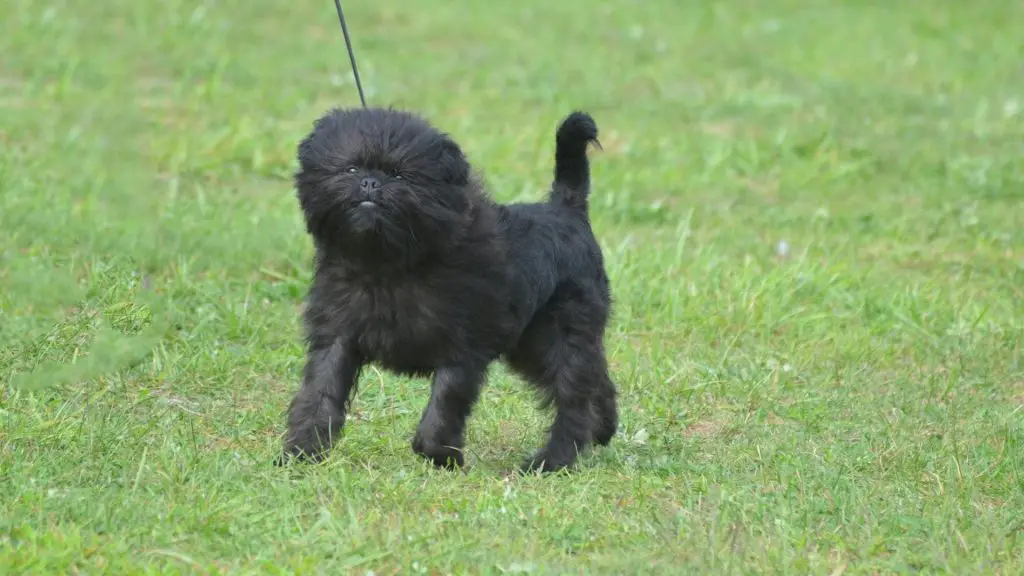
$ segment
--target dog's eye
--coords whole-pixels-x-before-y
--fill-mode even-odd
[[[395,175],[394,173],[394,178],[398,180],[402,180],[405,178],[400,174],[396,173]]]
[[[346,170],[347,173],[353,174],[357,172],[359,170],[355,167],[348,167]]]

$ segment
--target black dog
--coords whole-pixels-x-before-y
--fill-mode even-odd
[[[556,414],[547,445],[524,463],[524,470],[554,471],[571,465],[590,442],[607,445],[617,430],[616,388],[609,376],[602,341],[612,302],[603,257],[588,220],[589,165],[585,149],[597,136],[597,127],[590,115],[576,111],[557,130],[554,181],[547,203],[500,205],[488,199],[457,143],[411,113],[382,109],[333,110],[319,120],[298,148],[297,195],[316,248],[315,272],[305,314],[309,350],[303,384],[290,405],[284,453],[319,461],[341,431],[361,367],[369,362],[406,375],[433,375],[431,396],[412,442],[413,450],[440,466],[462,466],[465,424],[485,380],[488,365],[500,357],[541,391],[546,405],[555,404]]]

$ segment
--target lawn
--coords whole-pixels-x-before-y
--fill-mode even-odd
[[[545,477],[508,474],[540,442],[551,415],[536,409],[532,393],[498,365],[469,424],[465,473],[433,470],[408,445],[428,393],[428,381],[366,371],[343,439],[323,466],[276,469],[287,404],[299,381],[303,352],[299,314],[310,273],[311,250],[291,184],[296,143],[328,107],[359,105],[332,3],[253,1],[84,2],[5,0],[0,34],[0,573],[611,574],[857,574],[902,573],[1021,574],[1024,563],[1024,4],[1004,0],[891,2],[864,0],[698,2],[690,0],[348,1],[347,14],[369,102],[418,110],[460,142],[498,200],[540,199],[551,177],[554,127],[574,107],[594,114],[605,150],[593,155],[592,221],[604,248],[617,306],[605,341],[621,396],[622,424],[611,446],[587,453],[574,473]]]

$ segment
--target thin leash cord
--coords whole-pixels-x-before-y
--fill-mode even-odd
[[[355,57],[342,8],[339,0],[334,0],[338,15],[340,24],[343,34],[351,64],[354,77],[362,106],[366,108],[367,106],[359,75]]]

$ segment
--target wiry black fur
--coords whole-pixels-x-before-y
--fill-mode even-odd
[[[413,114],[386,109],[333,110],[317,121],[311,134],[299,145],[298,197],[316,248],[315,272],[305,314],[309,349],[303,383],[290,405],[285,454],[319,460],[341,432],[361,368],[369,362],[406,375],[433,375],[432,393],[412,442],[413,450],[441,466],[462,466],[465,424],[485,380],[488,364],[500,358],[539,389],[557,411],[547,445],[525,462],[524,469],[550,471],[570,466],[590,442],[608,445],[617,428],[616,390],[607,368],[602,340],[611,304],[609,281],[586,213],[590,182],[586,145],[597,138],[597,128],[591,116],[577,111],[566,118],[558,130],[554,180],[547,203],[500,205],[489,200],[456,142]],[[376,178],[381,186],[362,188],[363,178]]]

